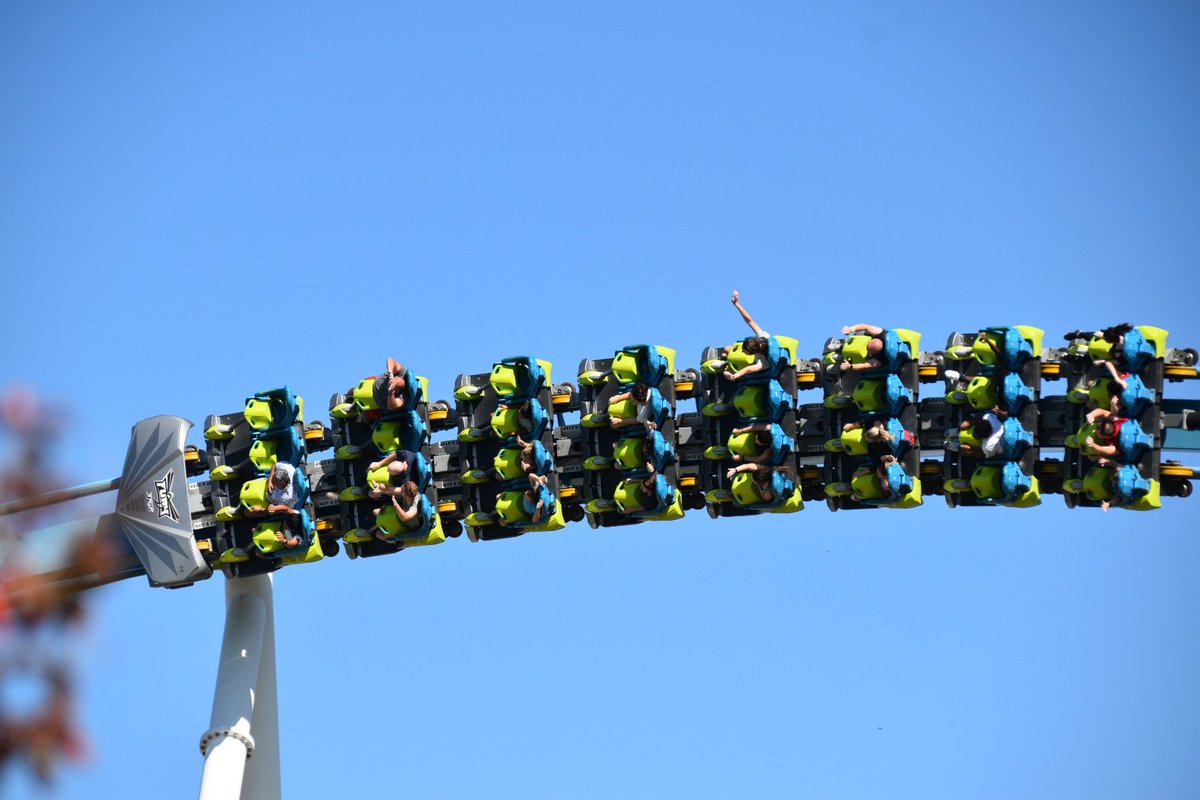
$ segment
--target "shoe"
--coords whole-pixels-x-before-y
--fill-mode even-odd
[[[946,380],[955,382],[959,381],[961,377],[961,373],[955,370],[950,369],[948,370],[944,370],[943,374]]]

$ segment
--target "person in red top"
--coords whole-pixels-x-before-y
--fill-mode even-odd
[[[1128,419],[1117,415],[1109,410],[1096,408],[1087,415],[1087,422],[1095,424],[1095,436],[1088,436],[1085,441],[1086,445],[1092,451],[1091,458],[1098,460],[1102,456],[1116,456],[1120,454],[1119,437],[1121,428]]]

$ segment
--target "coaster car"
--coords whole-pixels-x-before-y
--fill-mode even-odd
[[[664,377],[673,372],[674,351],[669,348],[640,344],[625,347],[615,353],[611,366],[611,373],[621,391],[625,391],[640,383],[650,386],[658,386]]]
[[[497,406],[490,419],[491,429],[496,438],[504,440],[513,439],[519,436],[524,439],[536,439],[541,437],[549,423],[548,413],[541,403],[534,399],[512,404],[502,404]]]
[[[970,345],[960,345],[948,348],[946,355],[957,360],[962,360],[973,357],[981,366],[983,373],[988,374],[998,368],[1019,372],[1029,358],[1036,357],[1041,354],[1044,331],[1030,326],[1007,326],[1003,327],[990,327],[982,331],[972,340]]]
[[[517,489],[504,491],[498,496],[493,514],[471,514],[466,521],[467,525],[474,528],[495,524],[524,531],[544,531],[559,530],[567,525],[563,513],[563,506],[545,486],[539,487],[533,500],[526,497],[526,491]],[[533,519],[539,499],[544,505],[538,522],[534,524]]]
[[[1161,507],[1161,489],[1158,481],[1144,478],[1134,465],[1124,465],[1117,468],[1110,466],[1098,466],[1089,470],[1082,480],[1072,480],[1064,483],[1064,491],[1074,494],[1082,494],[1094,502],[1107,503],[1111,506],[1133,510],[1153,510]]]
[[[771,423],[765,427],[771,438],[769,446],[761,447],[755,442],[759,431],[753,430],[731,434],[728,438],[725,446],[718,445],[707,448],[704,452],[704,458],[712,460],[725,460],[735,455],[769,466],[779,466],[791,455],[793,447],[792,441],[778,423]],[[769,453],[768,458],[762,461],[756,460],[765,451]]]
[[[290,387],[285,387],[256,394],[246,400],[244,415],[247,423],[255,435],[263,436],[283,431],[302,418],[302,400],[295,396]]]
[[[444,542],[446,538],[440,518],[429,499],[421,494],[418,498],[420,513],[420,524],[414,528],[407,527],[399,517],[394,506],[390,503],[382,507],[376,519],[376,523],[386,542],[407,547],[431,545]],[[352,539],[348,533],[346,541],[361,541],[364,536],[369,539],[367,532],[359,530],[350,532],[358,538]]]
[[[890,374],[885,376],[863,378],[855,384],[851,395],[839,394],[830,395],[825,402],[827,407],[836,408],[853,403],[862,414],[880,414],[892,417],[899,417],[906,406],[912,402],[913,392],[898,375]]]
[[[613,457],[617,467],[629,477],[640,477],[648,474],[645,466],[648,461],[653,465],[655,472],[660,472],[675,461],[675,451],[659,430],[655,430],[642,435],[624,435],[614,444]]]
[[[1067,395],[1070,401],[1076,403],[1090,402],[1094,407],[1108,409],[1112,407],[1112,399],[1116,396],[1119,409],[1124,416],[1137,417],[1145,407],[1155,399],[1154,393],[1148,388],[1137,374],[1131,373],[1123,378],[1126,385],[1123,389],[1109,377],[1097,379],[1086,391],[1074,390]]]
[[[682,494],[673,487],[664,475],[655,475],[655,490],[653,498],[646,498],[641,488],[642,479],[628,478],[617,485],[612,502],[620,513],[639,518],[663,521],[681,518],[684,514],[682,503]],[[601,511],[610,509],[597,507],[606,501],[600,502],[590,510]]]
[[[241,486],[239,497],[239,505],[230,509],[222,509],[217,513],[218,520],[227,521],[238,518],[243,513],[261,513],[266,511],[269,505],[268,496],[269,492],[267,476],[248,481]],[[306,474],[302,468],[297,467],[292,477],[296,487],[297,499],[294,507],[301,508],[309,502],[310,492],[310,485]]]
[[[786,368],[795,363],[798,343],[794,338],[779,336],[771,336],[767,338],[767,350],[765,354],[755,354],[747,351],[747,343],[760,337],[748,337],[735,343],[727,350],[724,358],[711,359],[702,365],[702,370],[707,374],[723,374],[726,370],[737,372],[760,361],[765,368],[743,375],[737,382],[743,384],[762,383],[778,379]]]
[[[391,376],[385,374],[377,376],[369,376],[358,383],[350,392],[349,402],[353,407],[342,407],[339,413],[346,414],[352,413],[379,412],[388,418],[393,412],[387,412],[387,392]],[[404,376],[406,384],[400,393],[404,400],[403,408],[399,412],[414,408],[416,404],[427,397],[427,380],[419,376],[415,376],[406,368]]]
[[[975,469],[969,480],[956,478],[947,480],[943,485],[946,492],[973,492],[978,500],[991,504],[1023,508],[1038,505],[1041,501],[1038,481],[1036,477],[1024,474],[1019,464],[1010,461],[1002,464],[982,464]]]
[[[432,470],[428,461],[420,451],[413,451],[416,457],[411,464],[404,477],[404,481],[411,480],[416,484],[419,492],[423,494],[432,479]],[[378,483],[387,486],[393,486],[389,465],[385,465],[367,472],[367,485]]]
[[[609,424],[611,419],[626,420],[636,419],[639,414],[639,405],[632,397],[608,403],[606,412],[585,415],[580,423],[585,427],[599,427]],[[671,407],[658,389],[650,386],[645,403],[650,407],[649,418],[658,428],[662,428],[671,412]],[[644,426],[630,425],[621,427],[624,435],[641,435],[646,431]]]
[[[528,356],[518,356],[504,359],[494,364],[489,380],[493,389],[502,401],[509,402],[520,400],[534,400],[541,389],[549,384],[549,375],[548,364]]]
[[[1024,383],[1018,374],[1011,372],[1000,378],[983,375],[977,375],[971,379],[966,391],[954,391],[946,395],[947,402],[954,404],[968,403],[972,408],[978,411],[988,410],[998,405],[1006,407],[1009,414],[1019,415],[1034,398],[1033,390]]]
[[[1117,454],[1105,456],[1122,464],[1132,464],[1140,460],[1145,451],[1153,445],[1153,438],[1147,434],[1136,420],[1125,419],[1120,426],[1115,444],[1118,450]],[[1065,443],[1067,447],[1080,449],[1084,455],[1093,457],[1103,455],[1087,445],[1086,438],[1096,436],[1096,423],[1085,423],[1077,433],[1066,437]]]
[[[862,467],[854,473],[849,483],[836,483],[827,485],[825,491],[828,498],[849,497],[860,504],[883,506],[894,508],[911,508],[921,505],[923,501],[920,480],[909,475],[900,463],[890,464],[887,470],[888,486],[884,487],[875,469],[870,467]]]
[[[295,516],[301,526],[300,543],[291,549],[279,540],[277,535],[282,531],[286,538],[289,532],[284,529],[284,521],[278,520],[261,522],[255,527],[251,538],[256,549],[268,558],[277,559],[287,564],[311,563],[322,559],[324,554],[311,519],[305,511]]]
[[[866,456],[870,450],[865,435],[866,429],[871,426],[871,419],[867,418],[862,420],[857,426],[848,430],[843,430],[838,438],[828,440],[825,445],[826,452],[839,452],[854,456]],[[885,424],[893,439],[888,445],[893,455],[900,459],[915,443],[915,435],[904,427],[901,421],[894,417],[888,417]]]
[[[874,358],[880,362],[880,367],[861,372],[866,377],[898,372],[919,348],[919,334],[905,329],[885,329],[880,337],[884,347],[876,354],[869,353],[868,345],[874,337],[866,334],[851,335],[842,342],[839,350],[826,356],[827,363],[836,363],[838,356],[852,364],[863,364]]]
[[[505,490],[528,489],[529,479],[521,464],[521,447],[506,447],[498,452],[492,461],[496,476],[504,482]],[[554,469],[554,459],[539,439],[532,443],[533,451],[533,474],[539,476],[549,475]]]
[[[415,408],[406,408],[376,422],[372,431],[372,441],[380,454],[385,455],[400,449],[419,451],[425,442],[427,431],[423,420]]]
[[[735,476],[729,490],[733,503],[746,510],[779,513],[792,513],[803,509],[802,495],[794,480],[778,472],[773,472],[771,479],[771,489],[773,496],[772,501],[764,501],[760,490],[751,473],[745,472]]]
[[[1132,373],[1140,371],[1145,364],[1154,359],[1164,357],[1166,348],[1167,331],[1151,326],[1137,326],[1123,335],[1123,343],[1117,352],[1114,344],[1107,341],[1102,337],[1093,337],[1088,344],[1088,355],[1095,360],[1108,360],[1116,362]]]
[[[771,380],[767,382],[739,386],[734,396],[732,404],[718,403],[710,403],[701,410],[707,416],[722,416],[733,410],[745,423],[753,424],[766,423],[779,423],[793,407],[793,399],[776,380]]]
[[[1008,461],[1019,461],[1027,448],[1032,446],[1034,442],[1034,435],[1025,429],[1017,418],[1010,417],[1002,422],[1003,430],[1002,440],[1003,444],[1002,452],[996,456],[980,459],[981,463],[1002,463]],[[968,445],[980,452],[983,443],[976,437],[971,429],[960,430],[957,437],[962,444]]]
[[[293,425],[283,430],[257,437],[250,448],[248,457],[258,472],[263,474],[268,473],[274,464],[280,461],[300,465],[304,447],[301,435]]]

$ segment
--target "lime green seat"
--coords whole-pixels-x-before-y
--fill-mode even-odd
[[[967,389],[967,398],[970,405],[977,410],[985,410],[993,408],[998,403],[998,393],[997,382],[985,376],[975,376],[970,382]]]
[[[733,501],[744,508],[752,508],[765,502],[757,484],[750,473],[744,472],[735,476],[730,488]],[[803,503],[800,488],[796,487],[788,498],[781,503],[770,508],[754,509],[766,512],[779,513],[789,513],[803,509]]]
[[[881,412],[887,407],[886,382],[881,379],[865,379],[858,382],[854,388],[852,398],[859,410],[866,413]]]
[[[1088,349],[1088,354],[1094,360],[1112,360],[1112,352],[1114,344],[1101,338],[1094,338],[1089,342]]]
[[[244,414],[246,421],[253,430],[264,430],[270,427],[274,419],[269,401],[251,397],[246,403]]]
[[[637,360],[634,354],[622,351],[615,355],[611,368],[614,376],[619,384],[630,384],[638,382],[640,378]]]
[[[351,397],[354,403],[360,411],[367,411],[378,410],[380,407],[376,401],[374,389],[375,378],[363,378],[351,391]]]
[[[428,528],[427,532],[419,536],[410,536],[412,532],[402,523],[394,506],[389,504],[383,507],[376,519],[377,525],[389,539],[394,539],[405,547],[437,544],[445,541],[445,535],[442,528],[440,516],[435,513]]]
[[[613,455],[622,470],[634,470],[642,468],[645,462],[644,449],[644,438],[638,437],[626,437],[617,441],[613,450]]]
[[[614,403],[609,403],[607,412],[610,417],[622,419],[631,419],[637,416],[637,403],[631,398],[627,398]]]
[[[1111,472],[1107,469],[1090,469],[1083,479],[1083,493],[1091,500],[1099,502],[1110,501],[1114,497],[1115,493],[1111,483]]]
[[[497,363],[493,368],[489,380],[496,393],[501,397],[512,397],[520,390],[519,372],[513,365]]]
[[[841,350],[842,357],[849,362],[855,364],[860,363],[864,363],[870,359],[870,355],[868,351],[868,345],[872,338],[871,336],[861,335],[853,335],[846,339],[843,344]]]
[[[249,457],[258,472],[268,472],[277,461],[277,442],[269,439],[261,439],[254,442],[250,449]]]
[[[522,506],[522,498],[525,492],[518,490],[513,490],[500,493],[495,508],[495,514],[503,519],[509,524],[524,522],[528,522],[529,518],[524,513]],[[563,515],[563,502],[555,502],[553,513],[546,514],[543,509],[543,519],[538,525],[524,525],[524,530],[537,532],[559,530],[566,526],[566,521]]]
[[[737,414],[743,418],[755,418],[767,415],[769,410],[767,405],[768,399],[767,391],[768,386],[760,384],[740,386],[734,397],[734,407]]]
[[[883,499],[885,495],[878,477],[873,471],[851,477],[851,489],[861,500],[876,500]]]
[[[267,494],[268,496],[267,478],[258,478],[245,482],[240,491],[239,497],[241,506],[247,510],[264,509],[268,507]]]
[[[261,552],[269,554],[286,549],[283,543],[275,537],[283,528],[282,522],[277,521],[261,522],[255,527],[252,536],[253,543]]]
[[[972,354],[979,363],[986,366],[995,366],[998,360],[996,352],[981,338],[977,337],[974,341],[972,347]],[[999,348],[1003,349],[1004,344],[1002,340],[996,343]]]
[[[1087,393],[1088,400],[1098,408],[1109,409],[1115,393],[1113,392],[1114,384],[1111,378],[1101,378],[1094,383],[1089,389]]]
[[[865,439],[865,430],[861,426],[847,431],[843,431],[840,437],[841,451],[851,455],[861,456],[867,454],[868,450],[867,443]]]
[[[736,371],[744,368],[756,362],[758,357],[752,354],[745,352],[744,341],[739,341],[728,350],[727,359],[728,369],[732,371]]]
[[[493,466],[498,477],[502,480],[514,480],[524,476],[524,472],[521,467],[521,451],[517,448],[506,448],[499,451],[493,459]]]
[[[984,465],[975,469],[970,480],[971,488],[977,497],[984,499],[997,500],[1004,497],[1003,472],[1000,467],[989,465]]]
[[[491,416],[491,426],[496,435],[502,438],[507,438],[518,433],[520,429],[520,407],[498,406]]]
[[[372,441],[381,454],[394,452],[402,448],[403,425],[397,421],[384,421],[377,424],[372,433]]]
[[[756,432],[751,431],[738,434],[732,434],[727,441],[727,446],[730,453],[748,457],[756,456],[759,453],[755,441]]]

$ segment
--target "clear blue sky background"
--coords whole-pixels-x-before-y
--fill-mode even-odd
[[[843,324],[862,321],[916,328],[934,350],[950,331],[1001,323],[1037,323],[1051,334],[1126,320],[1165,326],[1178,346],[1199,346],[1200,7],[1193,3],[702,3],[206,4],[9,2],[0,7],[0,335],[7,343],[0,385],[22,382],[73,407],[73,430],[60,463],[82,482],[118,474],[132,423],[165,412],[193,419],[236,409],[250,392],[291,382],[318,418],[329,396],[397,355],[429,378],[435,395],[450,396],[454,376],[524,352],[554,361],[557,379],[570,379],[579,360],[640,340],[676,346],[683,364],[745,332],[726,299],[734,286],[765,327],[798,337],[808,355]],[[594,532],[585,526],[484,545],[465,541],[368,561],[330,560],[276,576],[285,794],[290,797],[607,798],[1182,798],[1199,796],[1200,501],[1171,500],[1156,514],[1068,512],[1054,496],[1040,510],[947,510],[938,499],[916,512],[831,513],[817,504],[795,517],[712,522],[701,513],[679,522]],[[100,594],[80,664],[93,760],[63,775],[61,798],[189,798],[197,789],[223,617],[223,579],[172,593],[132,580]],[[0,783],[10,797],[32,793],[19,773]],[[1172,385],[1172,396],[1198,396],[1200,387]]]

